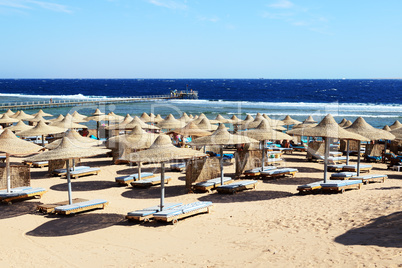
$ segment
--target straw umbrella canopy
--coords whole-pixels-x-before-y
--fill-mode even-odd
[[[30,119],[34,118],[34,116],[27,114],[23,111],[22,110],[17,112],[11,117],[19,120],[28,121],[26,120]]]
[[[212,125],[209,119],[208,118],[204,118],[197,124],[194,122],[192,123],[196,124],[198,128],[203,130],[212,131],[216,130],[219,127],[216,125]]]
[[[4,114],[6,114],[10,117],[12,117],[15,113],[10,110],[12,109],[8,109]]]
[[[36,113],[31,115],[35,116],[39,115],[43,117],[51,117],[54,115],[47,113],[46,113],[41,109]]]
[[[10,155],[15,154],[26,154],[35,152],[40,151],[41,147],[37,145],[23,140],[19,138],[8,129],[5,129],[0,136],[0,151],[6,153],[6,167],[7,189],[7,193],[10,193],[11,189],[10,163],[10,158],[9,160]]]
[[[52,126],[61,128],[66,129],[80,129],[89,128],[85,125],[82,125],[75,122],[74,123],[73,117],[69,114],[68,114],[60,121],[54,122],[50,124]]]
[[[173,145],[169,137],[165,134],[161,134],[155,141],[148,150],[132,153],[129,155],[127,160],[135,162],[150,162],[161,163],[161,189],[160,210],[163,210],[164,206],[165,186],[165,162],[173,160],[178,160],[194,158],[207,156],[207,155],[199,151],[187,148],[179,148]]]
[[[349,120],[347,120],[343,126],[341,127],[346,128],[352,125],[353,123]]]
[[[288,115],[286,115],[284,119],[282,121],[284,124],[285,125],[289,126],[290,125],[300,124],[301,122],[292,118]]]
[[[180,118],[179,119],[179,120],[184,122],[187,123],[191,121],[192,119],[187,115],[188,114],[184,112]]]
[[[259,142],[257,140],[241,135],[230,134],[226,128],[223,124],[219,124],[218,129],[214,131],[212,135],[198,138],[191,142],[190,145],[198,146],[211,145],[220,145],[220,157],[221,185],[223,185],[223,175],[224,177],[223,168],[223,145],[227,145],[246,144],[255,142]]]
[[[316,122],[310,114],[303,122],[304,123],[317,123],[317,120]]]
[[[217,121],[224,124],[228,123],[232,123],[233,121],[231,119],[227,119],[225,118],[220,114],[218,114],[215,119]]]
[[[132,121],[128,124],[122,127],[125,129],[135,129],[133,128],[138,125],[143,129],[158,130],[161,128],[151,125],[147,124],[141,120],[138,116],[135,116]]]
[[[39,114],[35,115],[35,117],[31,119],[26,120],[30,122],[34,122],[36,123],[40,121],[42,121],[46,123],[48,123],[51,121],[42,117],[44,116],[40,115],[42,114]]]
[[[32,128],[35,126],[30,126],[25,124],[23,121],[19,121],[16,125],[13,125],[6,128],[7,129],[8,129],[15,132],[24,131]]]
[[[153,121],[151,119],[151,117],[146,113],[144,111],[140,117],[141,120],[145,122],[145,123]]]
[[[122,121],[117,124],[111,125],[112,126],[107,126],[106,129],[111,130],[120,129],[124,129],[126,125],[127,125],[131,122],[133,121],[133,117],[132,117],[128,114],[124,117],[123,121]]]
[[[327,178],[327,169],[329,149],[329,138],[335,138],[349,140],[359,140],[368,141],[368,139],[360,135],[346,130],[339,126],[331,114],[328,114],[317,126],[309,128],[303,128],[305,129],[299,128],[290,130],[286,133],[296,135],[304,135],[312,137],[321,137],[325,138],[324,173],[324,181],[326,184]]]
[[[72,194],[70,173],[69,160],[72,159],[82,158],[95,156],[97,155],[104,154],[110,151],[109,149],[91,148],[90,150],[87,148],[83,148],[76,146],[68,137],[64,137],[60,143],[59,146],[52,150],[44,152],[40,154],[28,158],[25,160],[32,161],[38,161],[61,160],[66,160],[67,179],[68,183],[68,188],[69,204],[72,205]]]
[[[3,114],[2,118],[0,118],[0,124],[10,124],[15,123],[20,121],[19,119],[11,118],[6,114]]]
[[[384,130],[378,129],[373,127],[365,121],[362,117],[358,117],[350,127],[345,128],[345,130],[358,134],[370,140],[377,140],[382,139],[387,140],[391,140],[395,139],[395,136],[389,132]],[[358,147],[358,164],[357,169],[358,177],[360,174],[360,149],[361,143],[359,140]]]
[[[58,117],[53,119],[49,119],[49,121],[54,122],[60,121],[64,119],[64,116],[61,114],[60,113]]]
[[[99,139],[99,134],[100,122],[108,120],[107,116],[97,108],[94,113],[93,112],[91,116],[85,118],[86,121],[96,121],[97,123],[97,139]]]
[[[271,119],[268,115],[264,114],[262,115],[264,119],[268,120],[269,124],[270,122],[271,127],[276,126],[280,126],[284,125],[283,121],[281,120]]]
[[[254,118],[249,114],[248,114],[245,119],[235,124],[240,125],[246,125],[252,122],[253,120],[254,122]]]
[[[30,129],[23,131],[19,132],[18,135],[21,136],[25,137],[30,136],[42,136],[42,146],[44,146],[44,136],[47,135],[61,133],[65,132],[66,129],[63,128],[46,125],[43,121],[39,121],[37,125]]]
[[[174,129],[183,127],[185,124],[185,122],[175,119],[173,115],[171,114],[169,114],[164,120],[158,123],[158,127],[162,129]]]
[[[83,120],[88,117],[86,116],[81,114],[76,111],[75,111],[71,114],[75,122]]]
[[[200,129],[197,125],[192,122],[189,122],[185,127],[177,129],[171,130],[173,131],[168,132],[168,134],[173,133],[179,134],[185,136],[194,136],[199,137],[208,136],[212,134],[212,133],[206,130]]]
[[[72,129],[69,129],[63,136],[69,138],[71,142],[80,147],[84,147],[85,148],[93,146],[98,144],[96,140],[86,137],[81,136],[76,130]],[[45,148],[50,149],[54,149],[58,147],[62,141],[62,139],[58,139],[45,146]]]
[[[265,155],[265,150],[266,140],[290,140],[293,138],[287,134],[275,130],[270,127],[266,119],[263,120],[261,120],[261,122],[257,128],[255,129],[248,130],[241,133],[241,134],[254,139],[260,141],[261,148],[262,150],[262,164],[261,171],[265,170],[264,169]]]
[[[339,124],[342,128],[348,120],[344,118],[343,118]]]
[[[392,129],[387,125],[386,124],[383,128],[383,130],[388,131],[392,131]]]
[[[398,128],[390,131],[390,133],[394,135],[395,137],[395,139],[400,140],[402,140],[402,127],[400,128]]]
[[[237,117],[236,115],[232,115],[232,117],[230,119],[232,124],[237,124],[241,122],[242,120]]]
[[[397,119],[393,124],[389,126],[392,130],[399,128],[401,128],[402,126],[402,125]]]
[[[158,123],[164,120],[161,116],[160,114],[157,114],[153,120],[154,123]]]

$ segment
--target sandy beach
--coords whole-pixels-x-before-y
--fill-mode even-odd
[[[0,206],[1,227],[0,232],[3,242],[0,247],[0,267],[33,266],[38,267],[227,267],[402,267],[401,239],[402,173],[385,169],[387,164],[374,164],[371,173],[388,175],[389,179],[382,183],[373,183],[363,186],[361,190],[352,190],[339,194],[297,195],[297,185],[322,180],[324,164],[307,162],[304,153],[284,154],[285,161],[281,166],[294,167],[300,171],[294,177],[260,180],[255,190],[249,190],[233,195],[224,195],[213,193],[187,193],[185,189],[185,173],[167,171],[172,180],[166,187],[166,202],[177,202],[212,201],[214,205],[211,213],[186,218],[174,225],[161,222],[135,223],[124,220],[127,212],[159,204],[160,186],[144,189],[118,186],[113,179],[117,176],[136,172],[136,168],[128,165],[111,165],[111,158],[104,156],[82,159],[82,164],[101,168],[99,175],[82,177],[73,180],[73,198],[95,199],[99,198],[108,199],[109,205],[103,210],[97,210],[73,216],[44,215],[35,211],[37,204],[59,202],[67,199],[67,187],[65,178],[47,176],[47,168],[31,168],[31,186],[47,188],[48,192],[41,198]],[[234,165],[225,166],[225,175],[234,175]],[[143,171],[159,169],[153,166],[144,165]],[[11,158],[16,162],[21,162],[22,158]]]

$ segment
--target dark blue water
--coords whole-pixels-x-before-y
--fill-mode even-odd
[[[165,94],[175,89],[180,90],[192,89],[198,91],[200,99],[210,100],[265,102],[310,102],[328,103],[332,102],[347,103],[394,104],[402,104],[402,80],[395,79],[361,80],[294,80],[262,79],[177,79],[171,80],[159,79],[41,79],[0,79],[0,93],[13,94],[20,94],[34,96],[75,95],[80,94],[88,97],[93,96],[118,97]]]

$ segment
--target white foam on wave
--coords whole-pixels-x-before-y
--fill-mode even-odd
[[[79,100],[86,99],[95,99],[93,98],[100,99],[104,99],[108,97],[104,96],[85,96],[81,94],[69,95],[37,95],[17,94],[11,93],[13,94],[4,93],[0,93],[0,97],[16,97],[21,98],[40,99],[81,99]]]

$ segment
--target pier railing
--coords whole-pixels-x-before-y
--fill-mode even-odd
[[[162,100],[171,99],[198,99],[198,92],[195,91],[191,92],[179,92],[174,94],[141,96],[129,97],[103,98],[77,99],[57,99],[53,100],[51,99],[44,101],[13,102],[11,103],[0,103],[0,110],[14,109],[27,109],[48,108],[61,107],[82,106],[89,105],[106,104],[129,103],[148,101]]]

